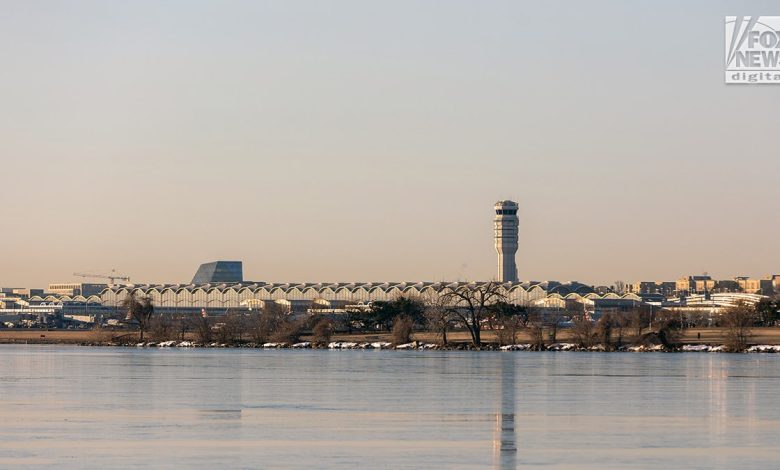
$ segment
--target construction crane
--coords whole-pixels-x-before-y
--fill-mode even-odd
[[[75,273],[72,275],[85,278],[93,278],[108,279],[110,282],[110,284],[115,284],[116,279],[117,280],[129,282],[131,277],[122,274],[118,274],[115,269],[112,269],[110,274],[91,273],[90,272],[84,273]]]

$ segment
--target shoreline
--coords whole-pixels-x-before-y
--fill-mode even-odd
[[[590,348],[580,347],[566,331],[559,333],[555,340],[547,341],[544,348],[534,348],[524,334],[518,334],[514,345],[500,346],[493,331],[483,331],[485,340],[480,347],[472,346],[465,332],[459,331],[448,333],[450,341],[447,345],[439,344],[437,335],[429,333],[414,333],[412,342],[403,344],[393,344],[388,333],[335,334],[328,343],[312,343],[310,338],[305,335],[296,344],[266,342],[262,343],[247,340],[234,344],[229,344],[213,341],[206,343],[198,342],[191,333],[184,334],[183,339],[162,341],[147,340],[142,343],[138,340],[138,332],[121,330],[0,330],[0,345],[65,345],[103,347],[216,348],[247,349],[311,349],[362,350],[379,349],[390,350],[485,351],[571,351],[594,352],[727,352],[724,347],[726,331],[718,328],[684,330],[675,342],[666,346],[655,341],[643,341],[640,337],[625,335],[605,348],[603,344],[596,344]],[[780,353],[780,328],[774,327],[753,328],[745,352]]]
[[[133,343],[122,343],[107,341],[47,341],[2,339],[0,346],[20,346],[27,345],[42,346],[105,347],[141,349],[242,349],[269,350],[375,350],[398,351],[453,351],[476,352],[584,352],[607,353],[641,353],[645,352],[666,353],[711,353],[744,354],[764,353],[769,354],[780,353],[780,344],[751,344],[743,351],[730,351],[722,344],[707,345],[703,344],[675,344],[670,348],[661,344],[647,345],[623,345],[619,347],[607,349],[601,344],[590,347],[583,347],[573,343],[560,342],[547,345],[542,349],[533,347],[530,343],[521,343],[501,346],[496,343],[485,343],[479,347],[466,343],[461,343],[444,345],[414,341],[410,343],[396,345],[388,342],[364,342],[336,341],[325,344],[316,344],[306,341],[293,344],[283,343],[245,343],[231,344],[214,342],[210,343],[199,343],[185,340],[181,341],[174,340],[159,342],[154,341]]]

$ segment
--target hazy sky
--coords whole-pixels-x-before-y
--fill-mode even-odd
[[[778,14],[777,1],[573,1],[562,2],[438,1],[59,1],[3,0],[0,21],[0,199],[3,208],[1,286],[37,286],[74,279],[74,271],[118,269],[139,282],[189,282],[199,263],[219,259],[243,260],[246,279],[273,281],[374,281],[486,279],[496,276],[491,207],[497,199],[512,198],[520,204],[519,276],[524,280],[571,279],[594,283],[668,279],[707,271],[719,277],[780,273],[780,153],[778,149],[780,85],[724,85],[724,15]]]

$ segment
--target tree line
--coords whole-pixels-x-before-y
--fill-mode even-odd
[[[312,314],[301,317],[290,316],[284,306],[268,303],[264,309],[249,312],[242,310],[230,311],[221,316],[156,314],[150,299],[129,295],[122,304],[126,321],[139,327],[141,342],[148,335],[155,341],[182,339],[191,334],[200,342],[215,342],[231,344],[246,342],[264,343],[268,342],[295,343],[305,336],[318,343],[327,343],[334,333],[388,333],[395,344],[410,342],[414,333],[424,332],[433,334],[439,343],[447,345],[452,331],[467,332],[473,346],[482,347],[484,331],[491,331],[500,345],[517,344],[523,336],[533,349],[541,349],[558,341],[561,330],[566,327],[568,339],[584,349],[599,345],[606,350],[619,349],[627,344],[630,337],[633,343],[652,340],[672,348],[686,328],[697,326],[723,327],[728,349],[738,351],[747,347],[753,326],[775,326],[780,319],[780,299],[767,299],[755,305],[740,303],[716,316],[704,318],[673,310],[641,306],[625,312],[605,313],[594,322],[580,303],[574,302],[561,309],[528,307],[508,303],[498,282],[475,285],[465,285],[441,295],[427,297],[400,297],[394,300],[373,302],[368,309],[353,309],[339,315],[318,315],[314,309]]]

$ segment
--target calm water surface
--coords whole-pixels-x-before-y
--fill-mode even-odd
[[[405,351],[181,350],[27,346],[0,346],[0,466],[95,468],[115,467],[194,468],[507,468],[524,467],[567,468],[780,468],[780,355],[673,354],[533,353]]]

